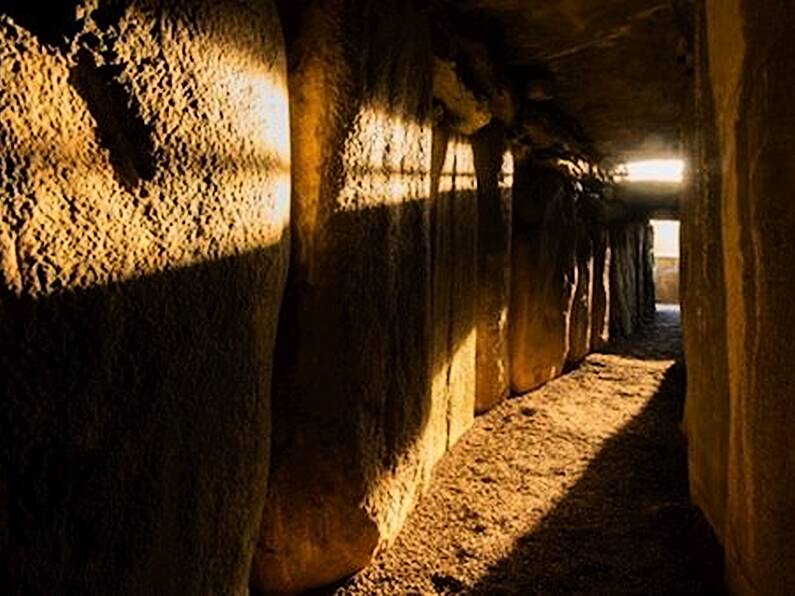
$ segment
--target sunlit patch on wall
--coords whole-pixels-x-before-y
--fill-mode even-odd
[[[503,154],[503,164],[500,176],[499,185],[501,189],[512,189],[513,185],[514,169],[514,162],[512,153],[508,151]]]
[[[461,192],[477,190],[473,153],[471,145],[465,141],[452,141],[448,148],[439,184],[439,190],[444,193],[456,191]]]
[[[5,258],[1,264],[8,285],[15,293],[39,296],[109,284],[244,254],[279,244],[290,222],[290,143],[288,91],[284,73],[253,53],[234,52],[207,42],[189,73],[175,68],[174,80],[164,95],[163,86],[142,83],[130,85],[153,140],[154,172],[131,187],[122,186],[115,176],[108,151],[101,142],[96,119],[82,96],[69,84],[70,65],[56,55],[30,52],[20,58],[25,68],[49,73],[47,77],[16,77],[0,83],[0,92],[11,88],[10,96],[37,99],[8,105],[6,117],[0,119],[0,135],[15,140],[3,153],[23,165],[26,178],[36,183],[32,194],[21,186],[10,194],[7,208],[13,210],[23,197],[32,208],[9,214],[25,224],[0,234],[3,246],[15,246],[13,262]],[[162,73],[160,59],[146,65],[136,80],[145,81]],[[162,60],[174,59],[167,51]]]
[[[430,194],[430,181],[432,132],[430,124],[417,122],[375,107],[369,107],[360,112],[345,144],[343,163],[343,186],[337,201],[340,211],[352,211],[398,204],[407,201],[428,199]]]

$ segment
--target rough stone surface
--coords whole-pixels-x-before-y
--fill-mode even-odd
[[[230,12],[226,2],[137,1],[106,3],[0,3],[0,394],[3,400],[0,433],[0,591],[5,593],[146,594],[244,594],[267,482],[270,377],[273,345],[286,267],[290,159],[285,64],[279,20],[270,2],[241,1]]]
[[[473,146],[477,179],[479,235],[477,338],[477,371],[476,412],[483,413],[507,397],[510,392],[510,380],[508,340],[511,269],[511,251],[513,164],[512,155],[508,153],[503,129],[498,125],[492,124],[479,132],[473,139]]]
[[[682,311],[688,387],[684,426],[688,439],[689,472],[692,498],[702,509],[720,538],[725,536],[729,426],[729,390],[724,263],[722,237],[722,186],[720,149],[709,69],[706,24],[703,5],[699,3],[695,43],[696,57],[695,103],[690,117],[693,122],[688,144],[692,172],[681,207]]]
[[[654,318],[656,311],[656,291],[654,273],[655,258],[654,251],[654,229],[648,221],[641,231],[642,239],[641,253],[637,264],[639,269],[638,276],[641,281],[639,288],[638,298],[642,317],[641,324]]]
[[[646,222],[612,223],[610,231],[611,258],[610,279],[611,296],[610,305],[610,334],[615,337],[628,337],[646,320],[653,316],[654,310],[653,275],[653,258],[650,250],[652,245],[651,228]]]
[[[462,81],[456,71],[456,62],[434,58],[434,79],[433,90],[434,98],[443,104],[447,115],[455,126],[457,132],[467,135],[472,135],[490,123],[492,116],[487,103],[475,96],[474,92]]]
[[[578,369],[529,394],[508,400],[477,420],[473,428],[438,467],[430,491],[411,516],[393,547],[353,580],[330,592],[339,596],[424,594],[509,595],[544,594],[724,594],[721,550],[699,510],[688,499],[686,446],[680,431],[681,409],[684,396],[683,368],[673,360],[681,355],[677,310],[660,311],[654,324],[630,340],[612,345],[609,354],[592,354]]]
[[[576,286],[573,298],[570,325],[569,349],[567,355],[567,362],[572,365],[576,365],[586,357],[591,350],[592,317],[593,311],[594,274],[594,260],[593,245],[589,229],[594,223],[577,218],[575,260]]]
[[[512,252],[512,285],[510,333],[511,387],[514,393],[520,394],[531,390],[561,374],[569,351],[571,313],[577,282],[575,193],[572,185],[560,171],[546,167],[539,167],[529,162],[517,162],[514,196],[514,234]]]
[[[612,254],[609,242],[609,235],[605,226],[600,223],[592,227],[591,232],[592,236],[594,277],[591,322],[592,320],[591,337],[591,344],[592,350],[598,350],[606,346],[610,338],[609,332],[610,328],[610,301],[611,297],[610,284],[610,275]]]
[[[637,300],[637,270],[635,262],[638,252],[637,226],[613,225],[611,229],[611,245],[613,252],[612,257],[610,278],[611,284],[611,301],[610,305],[611,335],[615,337],[628,337],[632,332],[639,319]]]
[[[466,139],[453,137],[441,127],[434,128],[433,165],[431,187],[431,224],[432,338],[431,363],[433,376],[431,413],[427,436],[430,443],[427,464],[432,465],[453,445],[472,424],[475,411],[476,377],[476,338],[478,227],[478,207],[472,146]]]
[[[795,149],[795,121],[791,107],[795,76],[795,50],[790,32],[795,26],[795,11],[791,3],[781,0],[755,2],[706,0],[705,9],[704,62],[700,60],[699,111],[706,118],[714,108],[714,122],[705,121],[701,139],[703,164],[720,163],[720,170],[704,169],[698,206],[685,215],[686,267],[722,259],[725,278],[716,293],[726,295],[726,359],[719,353],[720,345],[702,356],[697,349],[688,352],[699,388],[711,378],[703,372],[713,355],[717,378],[722,381],[723,362],[727,362],[729,402],[700,393],[691,394],[687,428],[692,441],[696,443],[694,482],[701,486],[699,497],[711,510],[712,523],[720,523],[724,474],[717,459],[712,468],[705,465],[704,448],[726,446],[725,522],[721,531],[726,549],[728,582],[737,594],[792,594],[795,590],[792,563],[795,559],[795,526],[792,522],[792,502],[795,491],[795,439],[791,429],[795,420],[795,404],[791,397],[795,371],[791,364],[792,330],[795,326],[792,294],[795,283],[795,247],[791,240],[795,230],[790,190],[795,182],[792,156]],[[688,273],[684,300],[691,315],[686,328],[691,348],[701,335],[699,309],[713,287],[699,280],[697,273]],[[721,239],[721,250],[710,249],[699,254],[701,238]],[[720,214],[720,235],[714,234],[713,222],[705,218],[715,210]],[[711,416],[709,407],[719,411]]]
[[[375,551],[392,540],[425,482],[432,399],[432,373],[430,179],[432,144],[431,112],[433,67],[428,20],[408,2],[359,0],[320,0],[301,6],[285,1],[281,10],[287,23],[293,145],[293,260],[279,336],[274,387],[274,442],[267,502],[253,572],[253,586],[268,591],[298,591],[332,582],[367,565]]]

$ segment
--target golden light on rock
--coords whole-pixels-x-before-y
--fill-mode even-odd
[[[385,109],[371,106],[360,111],[346,140],[344,151],[346,158],[343,186],[337,200],[338,209],[345,212],[397,204],[411,200],[428,200],[430,192],[431,130],[429,125],[408,120]]]

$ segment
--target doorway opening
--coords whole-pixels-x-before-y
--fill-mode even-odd
[[[662,307],[678,306],[680,301],[679,281],[680,277],[680,222],[675,220],[652,220],[651,224],[654,230],[654,277],[656,300],[658,308]]]

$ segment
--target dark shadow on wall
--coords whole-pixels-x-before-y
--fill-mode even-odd
[[[434,357],[434,353],[453,355],[470,340],[474,328],[477,285],[475,252],[469,241],[460,260],[457,243],[468,238],[453,228],[456,217],[462,226],[477,226],[477,197],[472,193],[439,193],[434,200],[422,198],[333,213],[316,235],[313,257],[292,266],[280,322],[275,365],[273,411],[273,440],[268,503],[259,550],[262,559],[254,567],[273,574],[283,564],[297,565],[293,575],[306,585],[318,585],[355,572],[367,564],[381,536],[364,505],[386,478],[394,490],[376,495],[378,512],[404,506],[399,502],[421,487],[417,468],[426,468],[437,452],[423,442],[430,437],[443,453],[451,425],[450,410],[439,412],[434,399],[434,376],[442,374],[450,381],[449,358]],[[475,354],[471,352],[471,369],[474,376]],[[398,471],[400,482],[388,479]],[[269,577],[254,584],[276,581]]]
[[[642,412],[606,443],[580,480],[534,531],[520,539],[511,555],[492,568],[469,593],[473,595],[521,594],[726,594],[723,584],[722,552],[701,512],[690,504],[687,483],[686,447],[678,425],[682,415],[684,392],[683,366],[676,364],[669,369],[657,393]]]
[[[276,367],[277,391],[274,397],[274,417],[281,422],[274,435],[274,459],[302,460],[298,469],[312,476],[310,463],[316,455],[318,466],[335,465],[352,474],[360,461],[349,459],[356,453],[377,458],[386,469],[392,469],[425,431],[431,407],[431,381],[447,362],[439,361],[433,366],[430,352],[434,330],[440,324],[451,354],[455,354],[474,330],[452,312],[437,320],[431,317],[434,283],[444,279],[456,295],[455,304],[475,303],[477,288],[475,275],[461,278],[460,268],[471,272],[477,264],[455,260],[456,246],[444,246],[445,255],[439,255],[430,237],[453,223],[433,221],[440,213],[469,210],[477,204],[472,192],[454,196],[441,192],[434,207],[428,199],[409,200],[395,206],[380,206],[333,214],[322,237],[326,247],[318,252],[312,280],[298,280],[300,273],[292,269],[279,330]],[[303,429],[322,429],[323,437],[336,440],[327,444],[301,441],[304,451],[315,454],[309,458],[294,444]],[[474,323],[474,309],[461,313]]]
[[[132,594],[227,593],[231,586],[245,584],[267,478],[271,353],[287,255],[286,240],[270,247],[112,284],[36,298],[0,293],[0,590],[5,594]]]

